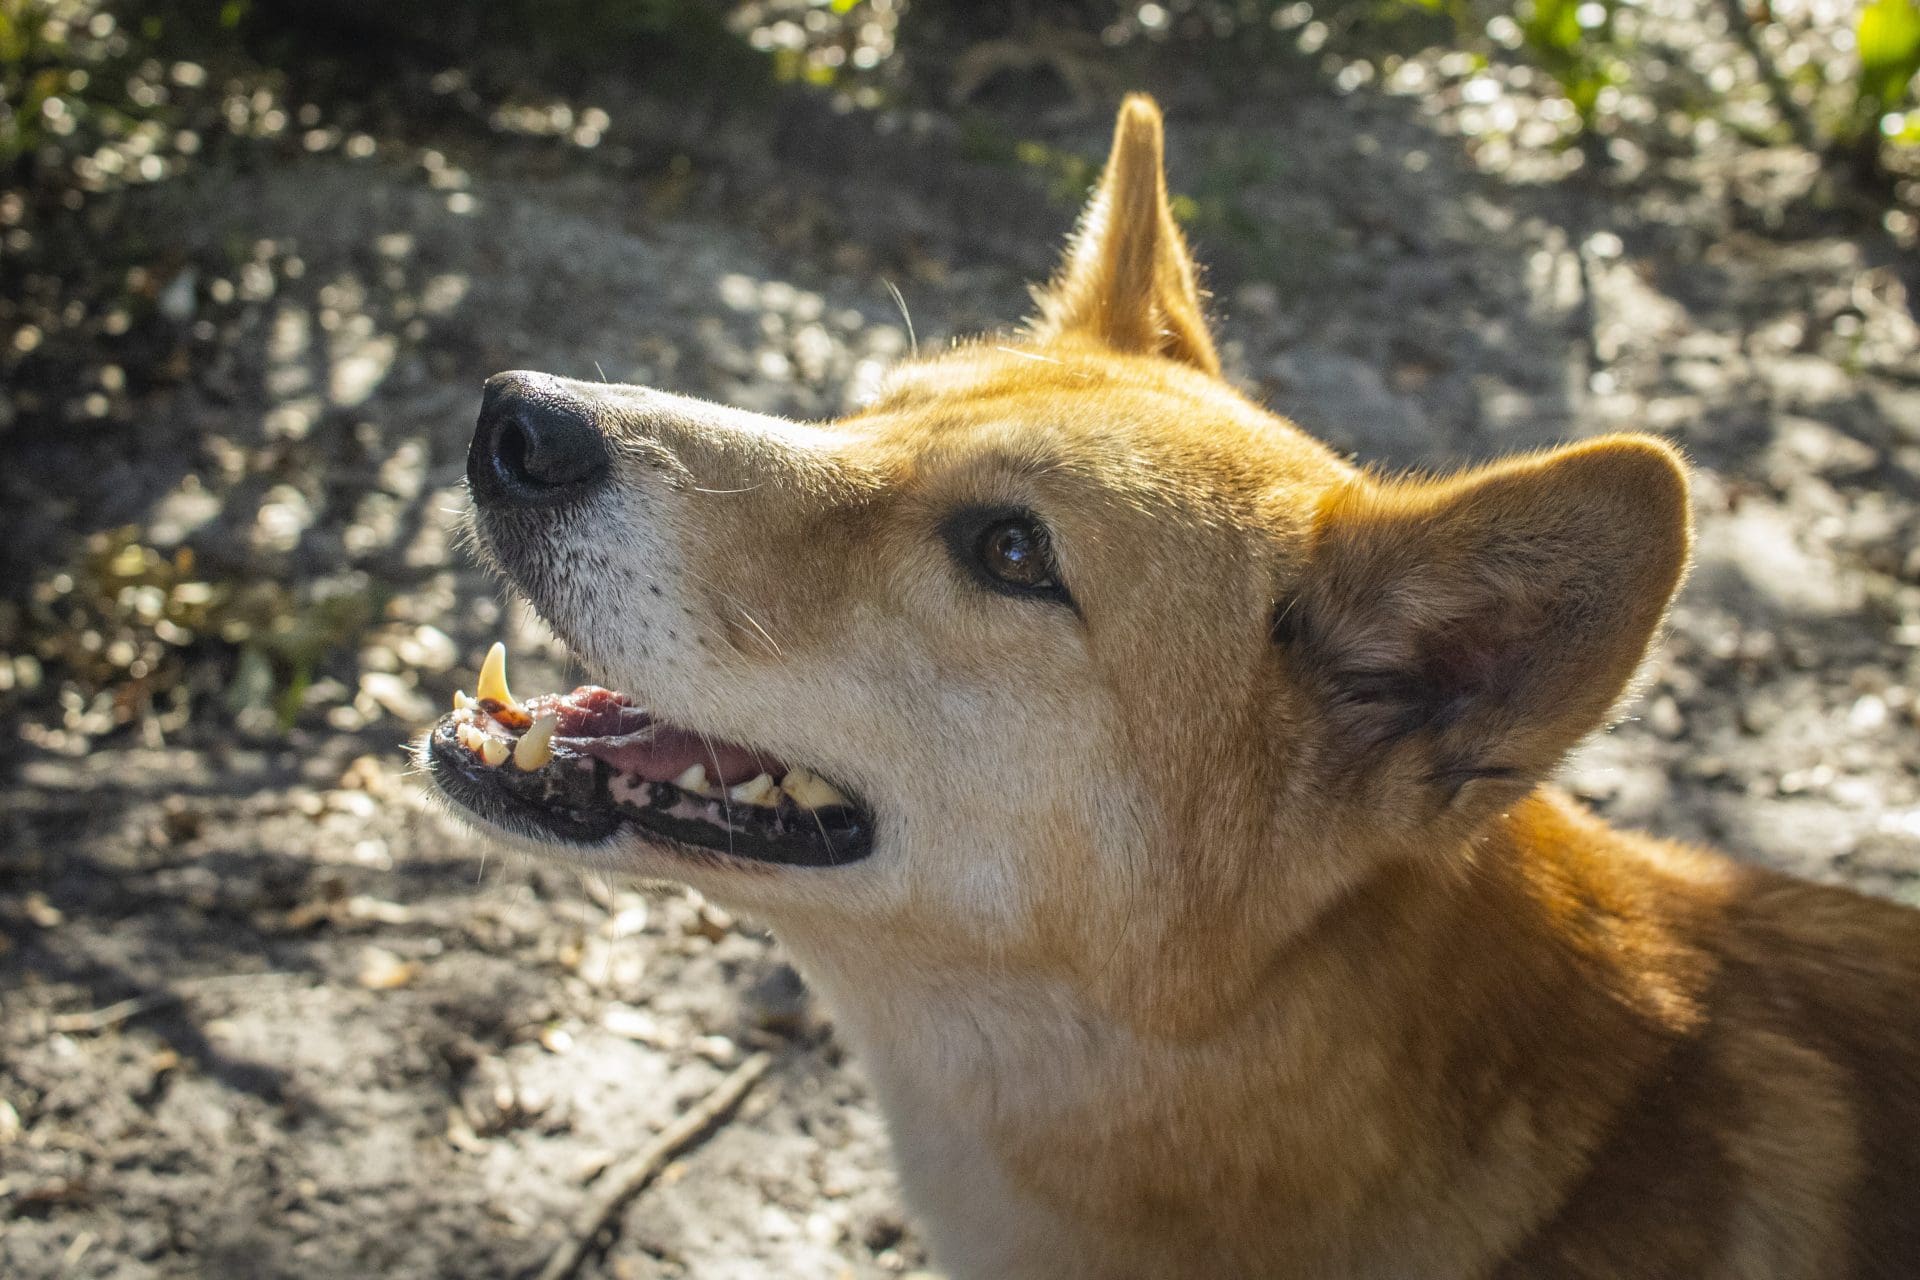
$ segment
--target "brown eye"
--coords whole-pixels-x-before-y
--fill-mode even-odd
[[[993,523],[983,530],[975,552],[982,569],[999,582],[1023,591],[1046,592],[1058,589],[1051,555],[1044,530],[1036,522],[1023,518],[1011,518]]]
[[[1033,512],[1015,506],[982,505],[959,508],[942,521],[941,534],[954,561],[980,586],[1003,595],[1037,598],[1061,604],[1078,612],[1060,576],[1047,528]]]

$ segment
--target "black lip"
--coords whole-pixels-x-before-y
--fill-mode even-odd
[[[583,772],[555,773],[554,784],[537,788],[528,783],[541,776],[512,773],[507,769],[489,769],[458,744],[454,726],[444,719],[428,738],[427,760],[433,780],[446,797],[483,819],[534,840],[577,845],[601,844],[619,831],[623,821],[618,809],[595,803],[589,787],[594,780]]]
[[[615,775],[604,763],[552,765],[529,774],[508,765],[489,769],[457,741],[457,720],[447,716],[428,737],[426,756],[431,776],[444,795],[479,818],[535,841],[587,847],[599,846],[627,829],[680,852],[781,866],[829,868],[866,859],[873,849],[873,821],[865,807],[857,804],[807,813],[805,822],[794,821],[789,813],[741,805],[730,806],[721,824],[668,812],[689,796],[668,784],[648,784],[643,801],[616,800],[609,787]]]

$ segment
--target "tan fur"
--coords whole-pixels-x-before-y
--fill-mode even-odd
[[[604,681],[651,702],[664,718],[806,763],[870,799],[881,823],[874,857],[837,869],[729,869],[635,844],[602,853],[616,869],[686,881],[769,922],[825,996],[884,1104],[910,1198],[943,1266],[959,1277],[1551,1277],[1800,1280],[1920,1275],[1920,914],[1606,827],[1543,781],[1622,696],[1684,570],[1690,535],[1683,473],[1672,449],[1647,437],[1615,436],[1434,481],[1365,475],[1220,381],[1192,265],[1166,202],[1158,111],[1138,97],[1123,108],[1107,173],[1031,333],[907,365],[864,412],[824,427],[790,424],[634,388],[557,384],[595,408],[618,447],[618,482],[587,518],[552,525],[547,568],[520,585]],[[969,581],[934,530],[955,506],[979,501],[1028,507],[1049,524],[1075,608],[991,594]]]
[[[1111,159],[1084,213],[1059,274],[1037,297],[1043,314],[1032,335],[1042,343],[1073,333],[1093,338],[1116,352],[1161,354],[1217,375],[1219,364],[1204,318],[1195,268],[1173,216],[1164,175],[1160,113],[1150,100],[1136,95],[1123,104],[1116,123]]]

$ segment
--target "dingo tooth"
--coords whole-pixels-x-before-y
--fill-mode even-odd
[[[757,806],[767,806],[774,802],[777,790],[769,774],[762,772],[752,779],[729,788],[727,793],[730,799]]]
[[[707,775],[704,765],[696,763],[690,766],[673,780],[672,785],[683,790],[696,793],[704,793],[707,788]]]
[[[780,789],[804,807],[808,807],[802,799],[817,777],[803,767],[791,767],[779,781]]]
[[[483,760],[489,767],[498,767],[505,763],[513,750],[506,741],[488,734],[482,734],[482,742],[480,753]]]
[[[809,810],[845,805],[849,803],[846,797],[834,786],[805,768],[795,768],[790,770],[781,782],[781,789],[791,796],[799,807]]]
[[[552,740],[557,723],[557,717],[551,713],[536,718],[532,725],[514,746],[513,755],[515,766],[525,772],[535,771],[543,767],[553,759]]]
[[[482,701],[492,700],[510,708],[517,708],[518,704],[511,693],[506,679],[506,651],[503,643],[495,642],[489,650],[483,663],[476,688],[478,699]]]

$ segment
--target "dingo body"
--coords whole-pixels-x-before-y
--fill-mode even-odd
[[[1887,1277],[1920,1275],[1920,913],[1607,828],[1543,782],[1568,749],[1612,714],[1683,576],[1690,536],[1684,475],[1670,448],[1619,435],[1438,480],[1387,480],[1361,472],[1222,382],[1187,252],[1168,210],[1157,110],[1136,98],[1123,109],[1106,175],[1030,332],[906,365],[859,415],[824,426],[785,423],[648,391],[513,373],[492,381],[471,458],[478,543],[611,687],[516,704],[497,673],[424,749],[443,791],[496,831],[608,868],[683,882],[767,920],[823,995],[877,1086],[910,1197],[942,1265],[964,1280],[1154,1277]]]

